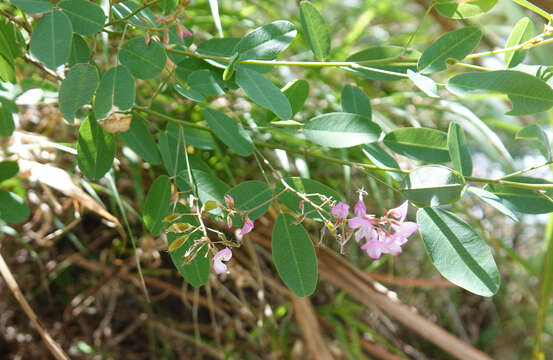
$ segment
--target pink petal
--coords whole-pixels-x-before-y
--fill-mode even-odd
[[[248,218],[247,219],[246,217],[244,226],[242,227],[240,231],[240,235],[244,235],[252,231],[254,227],[254,222],[252,221]]]
[[[372,222],[369,220],[365,218],[361,217],[356,217],[348,220],[348,224],[350,228],[355,229],[361,227],[372,227]]]
[[[339,218],[344,219],[347,217],[349,210],[349,205],[342,202],[340,202],[332,208],[331,213],[335,216]]]
[[[213,258],[214,262],[219,261],[229,261],[232,257],[232,252],[230,248],[226,247],[225,248],[217,252]]]
[[[366,214],[366,207],[362,200],[359,200],[354,207],[354,214],[358,217],[364,217]]]
[[[406,201],[399,206],[388,211],[388,215],[392,216],[397,219],[401,222],[403,222],[407,214],[408,208],[408,201]]]
[[[382,254],[382,250],[381,245],[379,242],[375,241],[370,241],[366,243],[360,249],[365,250],[369,257],[373,258],[374,259],[378,259],[380,258]]]
[[[418,230],[418,224],[414,222],[403,222],[396,231],[399,234],[403,237],[407,237],[406,238],[410,236]]]
[[[213,267],[216,273],[218,274],[222,274],[227,272],[227,266],[223,263],[220,261],[214,261]]]
[[[228,208],[234,208],[234,200],[232,196],[228,194],[224,196],[224,200]]]

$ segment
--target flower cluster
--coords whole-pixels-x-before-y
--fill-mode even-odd
[[[365,238],[365,242],[361,247],[372,259],[378,259],[383,254],[389,254],[396,255],[402,252],[401,246],[407,242],[409,236],[418,230],[417,223],[405,221],[408,208],[408,202],[406,201],[398,207],[387,211],[382,217],[377,217],[372,214],[367,214],[366,208],[361,194],[358,201],[354,207],[354,217],[348,218],[350,206],[346,203],[340,202],[333,207],[331,211],[332,215],[336,218],[336,225],[342,229],[342,242],[345,243],[354,235],[356,242],[359,243]],[[346,223],[350,230],[346,232],[345,229]]]
[[[232,221],[232,217],[237,214],[243,215],[242,216],[243,225],[239,232],[241,236],[245,235],[253,230],[254,226],[254,222],[249,218],[247,214],[242,213],[235,208],[235,204],[234,200],[232,196],[228,194],[224,196],[225,205],[218,205],[227,212],[226,222],[229,229],[232,228],[233,223]],[[229,261],[232,256],[232,252],[230,248],[226,247],[224,249],[217,252],[213,258],[213,267],[216,273],[219,274],[227,273],[227,266],[221,261]]]
[[[235,208],[234,198],[233,200],[232,196],[228,194],[224,196],[224,200],[227,207],[221,207],[228,212],[227,219],[227,225],[229,229],[232,227],[232,216],[240,212]],[[254,222],[249,218],[247,214],[242,218],[244,224],[239,233],[242,236],[252,231],[254,227]]]

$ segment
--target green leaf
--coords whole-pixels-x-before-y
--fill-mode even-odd
[[[87,63],[90,61],[91,55],[88,45],[81,35],[73,33],[72,39],[69,59],[68,60],[68,65],[72,67],[74,65],[78,63]]]
[[[197,233],[191,236],[184,244],[174,251],[169,252],[175,266],[186,282],[196,288],[203,286],[208,283],[210,271],[210,257],[207,253],[208,249],[208,245],[203,245],[202,249],[197,254],[189,263],[185,264],[184,261],[187,252],[195,240],[197,240],[201,235]],[[182,235],[181,234],[169,233],[167,236],[169,246]]]
[[[119,133],[119,135],[127,145],[147,162],[153,165],[161,164],[161,159],[158,148],[150,132],[142,120],[138,115],[133,115],[130,127],[128,131]]]
[[[122,111],[129,110],[133,106],[135,98],[135,83],[131,73],[125,66],[119,65],[107,71],[103,76],[96,94],[94,105],[94,111],[97,119],[105,119],[112,111]]]
[[[147,194],[143,209],[142,215],[145,226],[152,234],[155,238],[159,236],[163,227],[163,219],[169,214],[171,202],[171,185],[169,177],[165,175],[161,175],[154,181]]]
[[[65,63],[69,59],[72,36],[72,26],[69,18],[61,11],[54,10],[43,16],[36,26],[31,37],[30,44],[30,51],[35,57],[49,68],[54,70],[59,66]]]
[[[29,208],[22,198],[15,194],[11,192],[0,190],[0,219],[1,219],[8,223],[18,223],[24,220],[29,216],[30,212]]]
[[[520,221],[519,219],[513,211],[508,203],[492,193],[483,189],[478,188],[470,186],[469,185],[468,190],[474,194],[483,201],[510,218],[516,222]]]
[[[180,171],[175,181],[181,191],[186,191],[192,188],[194,189],[202,205],[210,200],[216,201],[217,203],[224,204],[224,195],[229,192],[230,187],[225,183],[207,171],[196,168],[191,163],[191,175],[194,183],[192,187],[189,180],[189,175],[187,170]],[[208,212],[211,214],[216,215],[221,214],[221,209],[217,208]]]
[[[8,60],[4,55],[0,55],[0,80],[4,82],[7,82],[16,83],[15,70],[13,63]]]
[[[447,144],[447,133],[438,130],[427,128],[400,128],[389,133],[385,136],[383,141],[386,146],[396,153],[410,158],[416,160],[427,162],[441,163],[449,161],[449,156]]]
[[[281,89],[282,92],[286,97],[290,103],[292,111],[292,116],[296,114],[303,106],[309,94],[309,83],[305,80],[301,80],[297,79],[289,82]]]
[[[205,245],[188,264],[185,260],[192,245],[196,241],[204,234],[198,231],[189,235],[187,240],[179,247],[174,250],[169,252],[171,258],[178,271],[189,284],[195,287],[199,287],[206,284],[209,278],[210,266],[210,257],[207,253],[208,248]],[[194,216],[186,215],[176,219],[169,224],[168,227],[173,224],[181,222],[185,222],[195,227],[200,226],[197,220]],[[177,239],[187,235],[187,232],[179,233],[167,232],[168,249]],[[192,213],[191,209],[177,202],[175,213]]]
[[[192,90],[203,94],[215,96],[223,95],[226,92],[223,88],[223,82],[217,74],[211,70],[204,69],[191,72],[188,76],[187,81],[191,89]]]
[[[403,196],[419,207],[430,206],[436,206],[453,203],[459,200],[463,189],[465,185],[464,178],[459,175],[448,168],[440,165],[429,165],[420,167],[414,169],[406,176],[400,190]]]
[[[239,38],[225,37],[227,38],[214,38],[201,42],[198,46],[196,52],[201,55],[209,56],[224,57],[231,57],[235,52],[234,50],[236,46],[241,39]]]
[[[274,59],[281,52],[285,50],[294,39],[297,33],[296,29],[291,22],[283,20],[279,20],[255,29],[240,40],[237,44],[233,52],[240,52],[240,60],[253,59],[267,60]]]
[[[307,196],[308,196],[309,200],[321,208],[329,214],[332,208],[328,205],[331,201],[338,201],[342,198],[335,190],[321,183],[311,179],[296,177],[290,177],[283,179],[287,184],[298,192]],[[301,213],[300,203],[303,199],[292,191],[288,191],[279,196],[279,200],[289,209],[293,212],[299,214]],[[322,217],[315,211],[313,206],[304,201],[304,213],[309,215],[308,217],[318,221],[323,221]],[[281,193],[284,189],[284,185],[281,183],[277,183],[274,191],[276,194]],[[320,196],[313,194],[319,194]]]
[[[166,62],[166,54],[164,48],[156,41],[152,39],[147,46],[145,37],[137,37],[128,41],[124,44],[119,52],[118,56],[121,63],[129,68],[132,74],[136,77],[142,79],[151,79],[157,77],[164,69]]]
[[[416,62],[419,58],[421,54],[417,50],[407,49],[404,53],[404,47],[400,46],[374,46],[361,51],[350,56],[345,61],[360,62],[378,60],[396,60],[400,55],[402,60],[410,60],[412,61],[399,62],[389,65],[365,65],[374,68],[393,72],[406,73],[407,69],[417,70]],[[404,77],[381,73],[365,69],[360,69],[346,68],[350,71],[361,76],[372,80],[391,81],[403,80]]]
[[[474,72],[461,74],[454,77],[449,80],[447,88],[454,93],[461,93],[474,90],[485,90],[503,93],[507,95],[512,103],[513,107],[511,111],[506,114],[511,115],[521,115],[532,114],[542,112],[547,110],[553,106],[553,91],[547,83],[536,77],[523,72],[508,70],[498,70],[500,71],[482,72]]]
[[[231,118],[216,110],[205,108],[203,111],[204,116],[209,126],[219,139],[238,154],[242,156],[249,156],[253,151],[253,143],[248,133],[242,128],[241,124],[235,121]]]
[[[11,136],[15,128],[15,126],[12,114],[4,107],[0,107],[0,136],[5,137],[7,137]]]
[[[184,145],[182,141],[181,132],[184,132],[184,137],[188,145],[192,145],[189,143],[190,137],[187,135],[196,129],[182,129],[174,124],[168,124],[166,131],[161,131],[159,134],[159,147],[162,158],[168,173],[171,176],[177,176],[179,172],[181,172],[187,168],[186,159],[184,152]],[[191,168],[195,168],[210,172],[209,167],[199,158],[189,154],[188,156]],[[205,143],[207,139],[209,139],[213,142],[212,138],[202,139]],[[179,183],[177,180],[177,184],[179,187]],[[207,133],[204,130],[203,133]]]
[[[58,4],[58,5],[71,21],[74,32],[85,36],[94,34],[102,30],[105,23],[106,16],[100,6],[91,2],[83,0],[64,0]]]
[[[439,38],[430,45],[422,54],[418,63],[418,68],[421,73],[431,73],[445,70],[447,67],[446,63],[448,59],[454,59],[459,61],[463,59],[476,47],[483,35],[481,31],[475,27],[466,27],[449,32]]]
[[[210,132],[204,130],[189,128],[184,132],[184,137],[188,146],[192,146],[201,149],[213,150],[215,147],[215,141],[213,137]]]
[[[373,164],[381,167],[385,167],[399,169],[399,166],[395,159],[390,155],[376,143],[371,143],[362,145],[362,149],[364,154],[368,157]],[[401,181],[403,179],[403,175],[401,173],[391,172],[386,173],[397,181]]]
[[[54,5],[48,0],[9,0],[13,5],[18,7],[24,12],[30,14],[39,13],[47,11],[51,9]]]
[[[506,43],[505,48],[510,48],[522,44],[531,39],[534,35],[534,25],[530,18],[524,17],[517,22],[510,35]],[[518,51],[512,51],[505,53],[504,60],[505,64],[508,68],[512,68],[523,62],[528,50],[520,50]]]
[[[464,176],[472,176],[472,161],[470,151],[465,136],[464,132],[460,125],[452,121],[449,128],[447,142],[449,150],[449,154],[453,163],[453,167]]]
[[[498,0],[473,0],[469,1],[463,0],[434,0],[436,10],[442,15],[450,18],[459,19],[467,18],[480,15],[490,10],[494,7]]]
[[[155,15],[149,7],[146,7],[128,19],[129,22],[135,25],[141,26],[152,27],[156,27],[158,24],[155,19]],[[120,2],[112,6],[113,15],[118,19],[124,18],[139,9],[142,5],[134,1],[130,0],[128,1]]]
[[[182,86],[179,84],[175,84],[175,89],[179,95],[180,95],[190,100],[197,102],[205,102],[206,100],[201,93],[195,90],[191,89],[187,89]]]
[[[0,96],[0,105],[4,107],[9,113],[17,113],[19,112],[19,108],[17,104],[13,101],[6,98],[4,98]]]
[[[300,4],[300,14],[303,33],[316,58],[323,61],[328,57],[331,47],[329,30],[328,29],[325,20],[312,3],[308,1],[302,1]]]
[[[1,182],[14,176],[18,174],[19,170],[19,166],[18,166],[17,162],[7,161],[3,161],[1,162],[0,163],[0,182]]]
[[[23,39],[16,25],[6,20],[6,22],[0,20],[0,55],[3,55],[7,61],[12,62],[14,59],[22,56],[22,51]]]
[[[500,198],[502,203],[511,209],[522,213],[533,214],[541,214],[553,212],[553,190],[549,189],[542,194],[532,189],[524,189],[517,187],[507,185],[493,184],[488,184],[483,188]],[[516,176],[503,179],[505,180],[523,183],[540,184],[551,184],[551,182],[543,179],[524,176]]]
[[[539,150],[547,160],[551,160],[551,146],[547,135],[543,129],[538,125],[534,124],[525,127],[518,131],[515,136],[515,139],[520,140],[527,140],[531,142],[536,145]]]
[[[103,177],[112,166],[115,154],[115,147],[114,136],[103,129],[91,115],[80,125],[77,147],[77,160],[79,167],[85,176],[93,180],[97,180]]]
[[[266,185],[268,184],[254,180],[252,181],[247,181],[239,184],[230,189],[228,193],[234,200],[235,208],[241,211],[246,211],[257,208],[247,215],[252,221],[264,215],[271,205],[271,199],[273,195],[271,189]],[[240,216],[237,215],[232,218],[233,226],[242,226],[243,224]]]
[[[177,34],[177,27],[178,26],[174,25],[169,28],[169,42],[167,45],[173,49],[177,50],[184,51],[193,43],[194,37],[192,36],[183,36],[182,42]],[[167,56],[170,58],[173,63],[178,65],[179,63],[188,58],[187,56],[180,54],[169,52],[167,52]]]
[[[59,104],[60,110],[66,120],[72,123],[74,122],[75,114],[82,106],[89,103],[95,91],[98,86],[99,78],[98,72],[96,66],[88,64],[77,64],[72,67],[66,78],[62,82],[59,93]]]
[[[306,123],[303,129],[303,133],[308,140],[320,145],[335,148],[345,148],[377,141],[381,132],[380,127],[368,118],[357,114],[347,113],[327,113],[313,118]]]
[[[407,70],[407,75],[412,82],[422,91],[428,96],[434,98],[439,98],[437,90],[437,86],[433,79],[415,72],[410,69]]]
[[[295,218],[288,214],[280,214],[277,219],[274,226],[272,236],[272,251],[274,263],[279,275],[284,282],[296,296],[303,297],[311,295],[315,290],[317,282],[317,260],[314,248],[311,240],[308,234],[301,224],[297,224]]]
[[[362,90],[357,87],[350,85],[346,85],[343,89],[341,95],[341,105],[343,112],[357,114],[364,116],[370,119],[372,118],[372,111],[370,101],[368,97]]]
[[[271,82],[255,71],[244,68],[237,69],[236,80],[237,83],[255,103],[270,110],[274,113],[281,119],[286,120],[292,118],[292,109],[290,103],[285,95]]]
[[[498,291],[500,282],[499,273],[489,247],[481,237],[473,231],[471,226],[455,215],[447,211],[437,208],[424,208],[417,211],[417,222],[427,252],[433,264],[444,277],[453,283],[475,294],[483,296],[492,296]]]

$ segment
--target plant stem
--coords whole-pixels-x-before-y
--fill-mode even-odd
[[[281,149],[288,152],[299,154],[316,159],[349,166],[353,168],[377,171],[393,172],[403,174],[409,174],[410,171],[396,168],[382,167],[376,165],[360,163],[344,160],[314,153],[309,151],[289,147],[282,145],[272,144],[261,142],[254,142],[254,146],[272,149]],[[540,190],[553,189],[553,184],[539,184],[523,183],[505,180],[502,178],[496,179],[468,176],[464,176],[465,181],[469,181],[481,183],[504,185],[525,189],[534,190]],[[178,119],[147,108],[135,106],[133,110],[141,111],[166,121],[172,122],[187,127],[194,128],[214,133],[209,127],[202,125]],[[524,173],[545,165],[541,165],[520,171],[517,173]]]
[[[552,20],[552,16],[548,13],[542,9],[526,0],[514,0],[512,1],[543,17],[547,20],[550,21]]]

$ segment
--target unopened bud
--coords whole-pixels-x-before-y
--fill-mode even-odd
[[[176,239],[169,245],[168,250],[170,252],[172,252],[176,250],[181,247],[188,238],[188,235],[184,235]]]
[[[212,200],[209,200],[204,203],[203,210],[208,212],[217,208],[218,208],[218,204],[216,201]]]
[[[168,229],[167,231],[171,233],[179,233],[184,232],[191,228],[192,226],[191,224],[187,223],[175,223],[177,224],[172,224]]]

